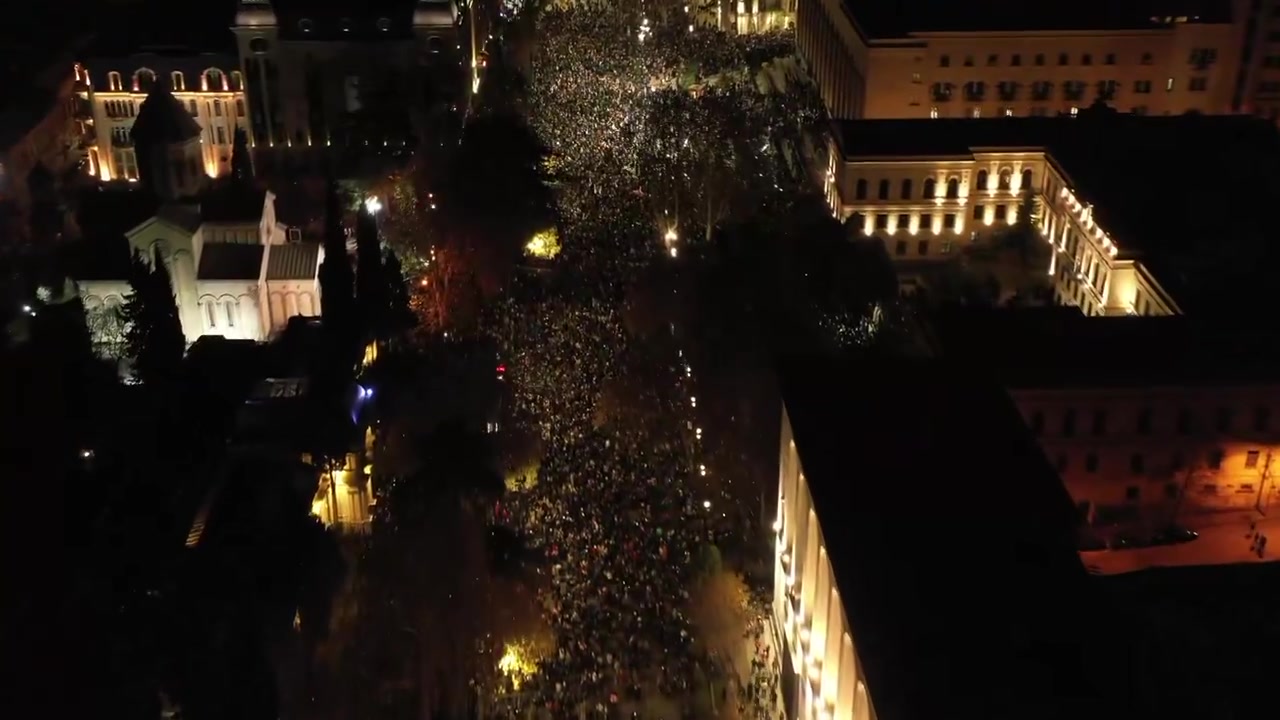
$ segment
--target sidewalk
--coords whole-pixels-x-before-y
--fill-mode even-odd
[[[769,617],[762,614],[753,619],[746,637],[742,641],[739,652],[732,659],[738,685],[729,693],[725,708],[721,708],[721,717],[736,718],[740,720],[778,720],[785,717],[780,678],[780,668]]]
[[[1227,564],[1254,562],[1268,562],[1280,559],[1280,516],[1259,517],[1256,513],[1232,513],[1226,516],[1197,518],[1203,522],[1187,523],[1200,534],[1196,540],[1181,544],[1123,550],[1081,552],[1081,557],[1087,567],[1102,574],[1116,574],[1158,567]],[[1269,537],[1268,546],[1261,559],[1252,547],[1254,541],[1250,529],[1250,521],[1256,519],[1256,532]]]

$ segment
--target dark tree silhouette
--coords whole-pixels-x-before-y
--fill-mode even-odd
[[[323,245],[325,256],[319,272],[323,329],[328,351],[327,356],[320,361],[319,376],[322,392],[332,391],[345,386],[353,371],[358,345],[356,334],[356,303],[354,295],[355,277],[347,250],[346,236],[343,225],[343,205],[337,184],[330,180],[327,190],[325,229]]]
[[[385,339],[389,333],[389,311],[388,288],[382,261],[381,246],[376,218],[365,207],[361,207],[357,217],[356,238],[356,257],[357,263],[356,286],[356,302],[359,310],[361,329],[366,337]]]
[[[237,127],[234,133],[234,141],[231,162],[231,176],[236,182],[249,183],[253,181],[254,177],[252,158],[249,147],[247,133],[243,127]]]
[[[439,200],[437,212],[432,215],[443,245],[460,249],[469,260],[470,273],[484,295],[489,295],[499,289],[522,254],[524,246],[533,234],[552,225],[554,219],[552,190],[547,186],[544,170],[547,150],[522,118],[513,114],[491,114],[479,117],[468,125],[456,153],[446,162],[446,176],[427,183]]]
[[[185,350],[185,340],[168,272],[163,259],[158,258],[152,267],[140,254],[132,258],[128,281],[132,290],[121,310],[126,323],[125,341],[128,355],[132,360],[135,374],[145,385],[165,385],[176,378]]]
[[[393,249],[388,248],[384,254],[382,273],[386,288],[387,329],[392,335],[412,329],[417,323],[417,318],[411,307],[408,285],[399,258]]]

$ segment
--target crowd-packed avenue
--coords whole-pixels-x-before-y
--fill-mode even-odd
[[[495,513],[541,552],[548,581],[541,603],[555,637],[554,647],[520,688],[496,693],[493,712],[546,712],[559,718],[629,709],[657,716],[674,706],[688,714],[731,705],[724,681],[728,668],[700,640],[688,612],[691,590],[701,574],[720,571],[702,561],[717,541],[724,498],[699,496],[692,480],[711,472],[701,454],[702,430],[695,422],[691,370],[681,350],[675,325],[651,338],[629,333],[622,318],[624,297],[639,276],[681,262],[675,249],[682,227],[712,225],[708,207],[681,213],[680,201],[709,203],[707,192],[734,193],[734,188],[702,187],[714,179],[696,171],[700,165],[723,162],[728,171],[751,155],[752,167],[767,186],[785,166],[767,137],[774,122],[759,122],[743,140],[751,149],[735,148],[720,135],[730,114],[769,119],[784,102],[756,89],[755,75],[767,59],[790,52],[786,36],[735,37],[712,31],[689,32],[684,22],[661,27],[638,9],[608,11],[557,11],[541,16],[530,91],[530,122],[550,148],[565,247],[555,276],[520,280],[488,313],[484,324],[501,349],[511,395],[506,426],[538,435],[542,452],[536,480],[503,500]],[[693,148],[683,160],[668,151],[674,138]],[[633,390],[619,396],[610,389],[621,381]]]

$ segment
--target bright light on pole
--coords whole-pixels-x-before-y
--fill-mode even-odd
[[[378,214],[383,208],[383,206],[379,199],[375,196],[366,197],[364,204],[367,211],[372,214]]]
[[[704,500],[703,503],[704,510],[708,510],[709,511],[711,507],[711,501],[709,500]]]

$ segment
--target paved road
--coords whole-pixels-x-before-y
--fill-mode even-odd
[[[1116,574],[1156,567],[1268,562],[1280,559],[1280,516],[1273,512],[1271,517],[1262,517],[1254,513],[1234,513],[1191,524],[1201,535],[1196,540],[1183,544],[1115,551],[1081,552],[1085,564],[1095,571],[1104,574]],[[1256,532],[1269,537],[1268,547],[1261,557],[1253,547],[1254,539],[1250,526],[1251,522],[1256,523]]]

